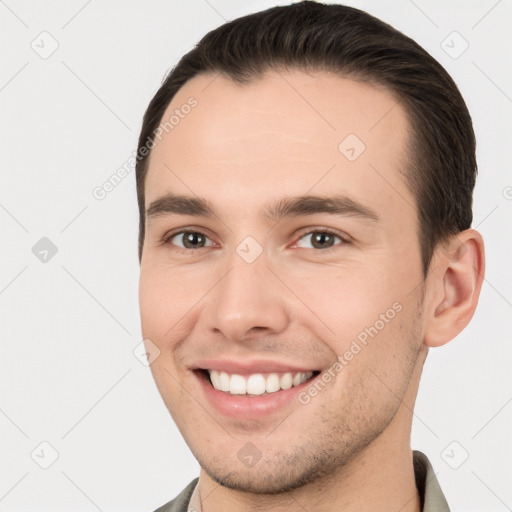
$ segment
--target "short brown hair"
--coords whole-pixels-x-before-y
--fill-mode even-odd
[[[435,246],[449,236],[469,228],[472,221],[472,197],[477,171],[475,148],[476,144],[471,118],[466,105],[456,85],[445,69],[416,42],[391,26],[363,11],[342,5],[328,5],[317,2],[303,1],[292,5],[275,7],[233,20],[207,33],[193,49],[185,55],[170,72],[148,106],[144,116],[138,145],[136,179],[140,219],[139,234],[139,261],[141,260],[145,233],[144,186],[150,155],[147,150],[141,152],[156,131],[167,107],[179,89],[194,76],[216,71],[240,84],[262,76],[265,71],[285,69],[334,72],[341,76],[385,86],[406,109],[411,128],[406,177],[408,185],[415,198],[419,218],[418,235],[424,274],[426,276]]]

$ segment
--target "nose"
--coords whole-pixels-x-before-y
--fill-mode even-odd
[[[249,263],[245,261],[235,253],[230,259],[224,276],[209,295],[207,305],[202,313],[205,317],[207,330],[215,335],[222,334],[223,338],[238,342],[271,335],[276,335],[285,330],[290,318],[286,294],[282,284],[267,266],[268,262],[264,251],[255,262]]]

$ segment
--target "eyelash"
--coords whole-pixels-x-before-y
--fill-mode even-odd
[[[320,249],[310,248],[317,252],[328,253],[336,249],[345,244],[350,243],[347,237],[329,228],[314,228],[299,235],[295,243],[297,243],[303,238],[314,233],[328,234],[339,238],[341,242],[331,247]],[[184,230],[164,235],[161,241],[163,245],[172,245],[174,250],[183,253],[189,253],[199,251],[208,247],[203,247],[196,249],[181,248],[170,243],[175,236],[187,233],[199,234],[203,236],[209,238],[206,234],[196,230],[190,230]]]

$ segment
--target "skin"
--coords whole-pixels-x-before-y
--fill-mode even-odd
[[[241,86],[222,76],[200,75],[186,83],[171,102],[163,120],[194,95],[199,104],[153,148],[146,183],[146,207],[166,192],[206,198],[216,207],[217,217],[171,215],[147,219],[140,278],[140,307],[143,336],[159,347],[160,355],[150,366],[160,394],[189,447],[201,465],[199,489],[204,512],[268,510],[420,511],[420,503],[414,479],[410,441],[412,414],[423,364],[429,347],[442,345],[457,335],[470,321],[476,306],[484,272],[483,242],[480,234],[470,228],[436,249],[426,280],[422,272],[415,201],[402,174],[407,168],[408,121],[404,110],[388,90],[325,73],[273,72]],[[219,414],[206,399],[191,368],[198,357],[248,358],[260,356],[326,371],[349,347],[357,335],[398,302],[403,309],[306,405],[296,403],[260,420],[231,419]],[[285,196],[343,194],[374,210],[380,220],[322,213],[271,221],[262,216],[262,207]],[[179,235],[164,244],[163,237],[181,230],[205,233],[207,245],[191,253]],[[337,148],[348,134],[356,134],[365,144],[366,150],[352,163]],[[264,251],[253,263],[246,263],[235,250],[248,235],[256,239]],[[338,232],[329,252],[312,245],[311,233],[325,228]],[[261,452],[261,459],[251,468],[241,463],[236,454],[249,441]]]

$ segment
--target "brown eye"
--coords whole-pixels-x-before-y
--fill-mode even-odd
[[[306,235],[302,236],[298,243],[298,247],[308,248],[312,248],[317,249],[324,250],[332,248],[336,245],[336,241],[343,242],[341,237],[332,232],[324,230],[318,230],[307,233]],[[307,247],[309,246],[301,244],[301,240],[309,240],[307,243],[311,244],[312,247]]]
[[[167,243],[171,244],[184,249],[200,249],[204,247],[212,245],[211,243],[207,245],[208,237],[202,233],[190,231],[185,231],[183,232],[177,233],[171,236],[167,239]]]

